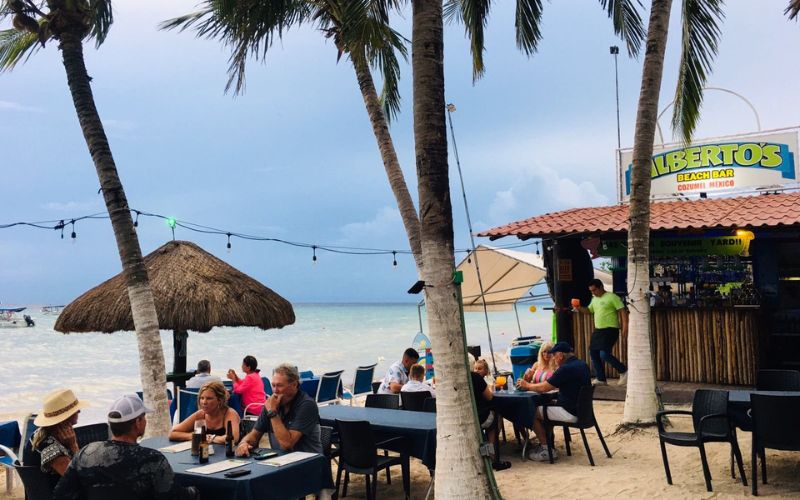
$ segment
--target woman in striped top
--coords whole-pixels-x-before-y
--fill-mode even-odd
[[[549,353],[550,349],[553,345],[552,342],[546,342],[541,345],[539,350],[537,362],[534,363],[530,369],[526,370],[523,378],[526,382],[535,383],[540,383],[549,379],[555,371],[557,367],[556,368],[554,357]]]

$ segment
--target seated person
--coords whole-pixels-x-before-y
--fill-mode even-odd
[[[125,497],[143,500],[195,500],[199,498],[196,487],[180,487],[174,480],[174,473],[164,455],[157,450],[140,446],[138,441],[144,434],[147,425],[146,414],[151,412],[136,395],[127,395],[115,400],[110,409],[107,417],[113,439],[88,444],[77,453],[56,487],[53,498],[57,500],[75,500],[85,497],[87,491],[113,487],[126,489],[129,495]]]
[[[296,367],[288,364],[281,364],[273,370],[272,384],[273,394],[265,402],[255,426],[242,440],[236,450],[237,456],[249,456],[250,451],[257,446],[264,433],[269,433],[270,447],[286,451],[298,451],[322,453],[322,448],[320,436],[319,413],[316,401],[299,389],[299,374]]]
[[[245,413],[253,415],[258,415],[261,410],[261,406],[267,398],[264,389],[264,384],[260,376],[260,371],[257,367],[257,360],[254,356],[248,355],[243,359],[242,366],[242,370],[246,377],[240,378],[233,369],[229,369],[227,373],[227,378],[233,382],[233,392],[241,396],[242,409]]]
[[[402,386],[401,392],[430,392],[431,397],[435,397],[435,390],[430,385],[425,383],[425,367],[419,364],[416,364],[411,367],[409,375],[409,381]]]
[[[474,363],[472,370],[484,377],[484,379],[489,386],[492,387],[495,385],[495,380],[490,371],[488,363],[485,359],[479,357]]]
[[[59,389],[48,394],[44,401],[43,407],[34,420],[34,424],[39,427],[31,437],[31,448],[35,454],[34,460],[38,459],[41,471],[46,474],[53,487],[64,473],[73,457],[78,451],[78,445],[74,429],[80,410],[86,404],[79,401],[70,389]]]
[[[533,383],[538,383],[549,379],[557,368],[554,358],[550,352],[553,343],[548,341],[543,343],[540,347],[537,361],[524,374],[518,385],[521,389],[526,389],[525,385],[520,382]]]
[[[401,360],[392,364],[388,370],[377,392],[379,394],[396,394],[400,392],[403,386],[408,380],[408,373],[412,365],[416,364],[419,359],[419,354],[414,348],[407,348],[404,353]]]
[[[558,389],[558,406],[547,406],[548,419],[570,422],[576,422],[578,395],[581,387],[591,385],[590,371],[587,364],[574,356],[571,346],[566,342],[561,341],[550,348],[550,353],[554,358],[558,368],[549,379],[538,383],[524,383],[523,387],[529,390],[541,393],[548,392]],[[530,451],[529,458],[536,461],[549,461],[547,450],[548,437],[543,422],[542,406],[537,408],[537,412],[534,422],[534,431],[541,444]],[[552,449],[553,457],[557,458],[556,450]]]
[[[186,388],[191,389],[198,389],[208,382],[214,381],[221,382],[220,377],[211,374],[211,366],[209,360],[200,360],[197,365],[197,369],[194,376],[186,381]]]
[[[186,441],[191,440],[196,420],[204,420],[207,431],[207,438],[210,443],[224,444],[226,439],[227,422],[231,422],[234,444],[239,441],[239,427],[240,419],[238,413],[233,409],[227,406],[229,395],[222,383],[218,381],[211,381],[202,386],[198,393],[198,410],[181,422],[174,426],[169,435],[169,439],[173,441]]]
[[[497,442],[498,428],[501,418],[493,411],[491,402],[494,396],[491,387],[487,384],[482,375],[474,371],[470,372],[472,380],[473,393],[476,405],[480,427],[485,430],[488,443],[492,445],[494,451],[497,447]],[[509,462],[500,462],[496,454],[493,457],[492,466],[494,470],[503,470],[512,466]]]

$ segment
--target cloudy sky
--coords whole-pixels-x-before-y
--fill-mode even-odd
[[[117,0],[112,34],[99,50],[87,45],[86,61],[98,107],[132,208],[231,231],[309,243],[404,250],[408,246],[350,64],[337,60],[334,46],[311,27],[292,31],[270,50],[266,63],[251,62],[244,96],[224,94],[228,52],[214,41],[196,40],[192,34],[157,31],[158,22],[193,10],[197,0]],[[616,141],[613,59],[608,46],[619,43],[597,1],[545,3],[542,46],[535,57],[527,58],[515,48],[512,2],[495,2],[487,33],[487,74],[480,82],[472,83],[469,50],[460,25],[446,27],[445,60],[447,99],[458,107],[453,119],[475,230],[479,230],[550,211],[615,202],[614,152]],[[0,159],[2,166],[0,223],[72,218],[105,210],[96,175],[78,126],[57,48],[53,43],[15,71],[0,75]],[[276,244],[234,240],[231,253],[225,251],[225,237],[196,234],[179,229],[175,237],[193,241],[296,302],[409,301],[405,291],[416,279],[411,257],[399,256],[396,270],[390,256],[349,256],[321,253],[313,266],[310,251]],[[797,91],[800,25],[782,15],[787,0],[729,1],[723,41],[709,84],[742,93],[757,107],[764,130],[800,124],[800,95]],[[0,301],[4,304],[63,303],[121,270],[108,220],[78,222],[75,243],[55,232],[22,228],[0,229]],[[756,130],[755,117],[744,103],[722,92],[708,92],[698,138]],[[642,60],[628,59],[622,50],[619,61],[622,145],[631,147]],[[403,112],[391,128],[409,186],[416,191],[411,114],[411,72],[405,65],[402,76]],[[671,101],[675,83],[679,27],[673,20],[667,54],[661,108]],[[172,238],[162,220],[141,219],[139,233],[145,254]],[[470,245],[460,195],[453,195],[458,248]],[[397,29],[410,38],[410,11],[395,19]]]

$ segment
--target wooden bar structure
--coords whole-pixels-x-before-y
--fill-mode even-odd
[[[759,363],[759,350],[761,333],[760,308],[721,307],[717,308],[651,308],[651,336],[656,367],[656,380],[731,385],[754,385]],[[592,315],[587,312],[572,313],[574,346],[577,356],[589,363],[589,339],[594,328]],[[613,350],[613,354],[625,364],[627,361],[627,338],[621,335]],[[617,372],[606,363],[606,377],[618,377]]]

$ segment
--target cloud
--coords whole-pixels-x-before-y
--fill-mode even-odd
[[[49,202],[40,206],[43,209],[62,212],[80,212],[95,211],[103,206],[99,200],[93,200],[91,201],[78,201],[56,202]],[[82,213],[73,213],[74,216],[85,215]]]
[[[134,122],[124,120],[108,119],[103,119],[103,124],[105,128],[111,131],[118,132],[127,132],[132,131],[138,128],[138,125]]]
[[[43,109],[36,107],[27,106],[16,102],[6,101],[0,100],[0,110],[7,110],[12,111],[27,112],[42,113],[45,111]]]
[[[364,242],[372,240],[379,241],[394,241],[398,236],[405,236],[405,232],[399,210],[391,207],[382,207],[370,221],[348,223],[340,228],[343,238],[348,241],[357,241]]]

